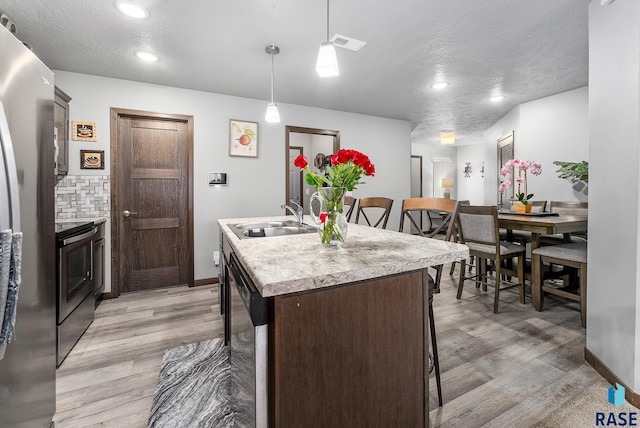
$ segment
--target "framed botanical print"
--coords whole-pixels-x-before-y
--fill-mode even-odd
[[[258,143],[258,123],[255,122],[231,119],[229,127],[229,155],[232,156],[253,157],[257,157]]]

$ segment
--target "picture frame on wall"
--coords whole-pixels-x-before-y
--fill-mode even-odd
[[[72,140],[77,141],[97,141],[97,126],[95,122],[72,121]]]
[[[258,149],[258,123],[256,122],[242,120],[230,119],[229,130],[229,156],[252,157],[257,157]]]
[[[104,169],[104,150],[80,150],[80,169]]]

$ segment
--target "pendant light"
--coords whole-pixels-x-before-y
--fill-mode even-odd
[[[316,65],[316,70],[321,77],[330,77],[339,75],[339,71],[336,52],[334,44],[329,40],[329,0],[327,0],[327,33],[326,42],[321,43],[318,54]]]
[[[280,50],[278,46],[274,45],[267,45],[265,48],[265,52],[271,56],[271,102],[268,104],[265,117],[265,121],[271,123],[280,123],[280,118],[278,108],[274,101],[274,55],[279,54]]]

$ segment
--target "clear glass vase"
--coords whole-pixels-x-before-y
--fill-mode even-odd
[[[344,201],[344,197],[346,192],[346,188],[320,188],[311,196],[310,203],[310,212],[314,221],[319,228],[319,234],[323,245],[327,247],[340,247],[345,241],[347,234],[347,220],[343,211]]]

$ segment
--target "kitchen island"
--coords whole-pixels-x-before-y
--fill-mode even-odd
[[[364,226],[349,224],[346,242],[340,249],[322,247],[317,233],[287,236],[241,239],[229,228],[232,224],[284,220],[290,217],[218,220],[224,245],[235,255],[257,289],[269,302],[267,377],[269,427],[328,426],[428,426],[428,321],[427,316],[428,268],[468,257],[468,248],[462,245]]]

